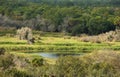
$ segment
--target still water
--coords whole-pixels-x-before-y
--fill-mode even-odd
[[[82,53],[36,53],[36,54],[41,56],[45,58],[59,58],[61,56],[79,56],[84,54]]]

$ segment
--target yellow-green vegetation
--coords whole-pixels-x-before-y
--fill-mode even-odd
[[[0,0],[0,77],[120,77],[120,0]]]
[[[91,53],[78,57],[67,56],[58,58],[55,62],[55,64],[50,64],[46,63],[46,61],[42,58],[38,58],[30,57],[29,55],[23,56],[24,54],[22,53],[21,52],[19,56],[18,53],[14,53],[14,52],[11,54],[7,52],[3,54],[0,54],[0,76],[3,77],[119,77],[120,75],[119,70],[120,72],[120,53],[117,51],[96,51]]]
[[[1,27],[0,28],[0,36],[15,36],[13,35],[17,32],[15,32],[15,28],[11,28],[7,27],[9,28]]]
[[[0,70],[0,76],[3,77],[48,77],[102,77],[119,77],[120,73],[119,74],[120,68],[119,64],[120,56],[119,50],[120,52],[120,42],[98,42],[100,43],[92,42],[84,42],[80,41],[80,37],[78,37],[66,35],[63,33],[54,33],[48,32],[50,33],[44,32],[34,31],[33,35],[35,39],[35,43],[31,44],[33,45],[28,44],[27,40],[20,40],[14,35],[15,36],[8,36],[7,33],[3,36],[0,37]],[[27,52],[57,52],[62,53],[66,52],[79,53],[89,53],[78,57],[79,56],[75,57],[71,56],[60,57],[57,59],[52,59],[40,57],[39,55],[32,53],[33,54]],[[4,53],[5,49],[7,52]],[[98,50],[102,50],[98,52],[97,53]],[[13,33],[9,34],[11,35]],[[87,52],[92,52],[90,53]]]
[[[82,42],[78,39],[81,37],[65,36],[64,34],[60,33],[46,33],[36,32],[36,33],[34,32],[35,43],[31,45],[28,44],[27,41],[23,40],[19,40],[18,38],[14,36],[15,37],[5,36],[1,36],[0,39],[0,48],[2,48],[2,47],[6,49],[8,51],[26,52],[67,52],[65,51],[70,52],[89,52],[93,51],[106,49],[113,50],[118,50],[116,51],[120,50],[120,42],[104,42],[98,43],[86,42]]]
[[[36,58],[41,57],[35,54],[32,54],[19,52],[20,53],[16,52],[10,52],[10,54],[11,54],[22,57],[27,58]]]

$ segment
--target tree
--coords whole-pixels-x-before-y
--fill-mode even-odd
[[[110,22],[106,20],[107,19],[100,16],[95,16],[97,17],[93,17],[88,21],[87,25],[88,29],[88,33],[91,35],[97,35],[98,34],[107,32],[111,30],[115,30],[115,29],[114,25]]]
[[[120,29],[120,16],[118,16],[114,18],[114,24],[116,25],[116,29]]]
[[[34,43],[34,39],[35,40],[32,35],[32,30],[30,28],[26,27],[22,27],[22,28],[17,30],[17,34],[20,40],[27,40],[28,42],[28,44],[30,44]]]

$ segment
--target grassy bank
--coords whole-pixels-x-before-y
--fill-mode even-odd
[[[119,51],[120,49],[120,44],[119,42],[115,42],[97,43],[85,42],[81,42],[79,39],[79,37],[65,36],[61,33],[62,34],[58,33],[45,33],[39,34],[39,32],[35,32],[37,33],[34,33],[36,39],[34,44],[32,45],[27,44],[27,41],[23,40],[20,40],[14,36],[15,37],[5,36],[1,36],[0,39],[0,48],[2,48],[2,47],[6,49],[8,51],[26,52],[67,52],[65,51],[70,52],[89,52],[99,50],[105,50],[103,49],[110,50],[114,50]]]

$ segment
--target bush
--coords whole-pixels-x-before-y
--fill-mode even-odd
[[[88,55],[84,56],[83,57],[83,62],[84,60],[86,65],[87,63],[87,67],[86,68],[90,70],[86,71],[90,74],[88,75],[92,75],[96,77],[96,76],[111,77],[115,77],[115,75],[118,75],[116,77],[118,77],[120,75],[119,70],[120,72],[120,54],[118,52],[112,51],[97,51],[99,52],[94,52]]]
[[[78,68],[82,68],[81,65],[81,61],[77,58],[69,56],[64,56],[66,57],[61,57],[57,60],[56,65],[55,71],[56,73],[56,77],[78,77],[80,69]],[[83,66],[83,68],[84,68],[84,67]],[[82,71],[81,70],[81,72],[82,72]]]
[[[44,61],[43,58],[36,58],[32,60],[32,65],[37,67],[42,66]]]
[[[117,31],[112,31],[104,33],[99,35],[93,36],[89,36],[81,37],[80,40],[84,42],[91,42],[95,43],[108,42],[113,42],[111,41],[119,42],[120,40],[120,30],[115,30]]]
[[[23,27],[23,28],[17,30],[17,34],[20,40],[27,40],[29,44],[30,44],[34,43],[34,39],[35,40],[32,35],[32,30],[31,29],[27,27]]]
[[[1,55],[0,58],[0,68],[4,69],[3,70],[11,68],[13,65],[14,67],[13,57],[14,56],[8,53],[4,54],[6,55]]]
[[[79,58],[68,56],[62,57],[58,59],[55,68],[56,66],[55,70],[55,73],[56,77],[119,77],[120,73],[119,74],[120,68],[120,54],[116,52],[110,51],[98,51],[100,52],[95,52],[88,54],[84,56],[82,56]]]
[[[72,31],[72,35],[78,35],[84,33],[88,32],[87,31],[87,29],[85,25],[80,25],[82,24],[79,25],[74,27]]]
[[[120,30],[116,30],[115,41],[120,42]]]
[[[12,77],[33,77],[31,75],[26,73],[26,72],[18,70],[14,68],[12,69],[7,71],[6,74],[10,75]]]
[[[4,55],[5,53],[5,49],[4,48],[0,48],[0,55]]]

